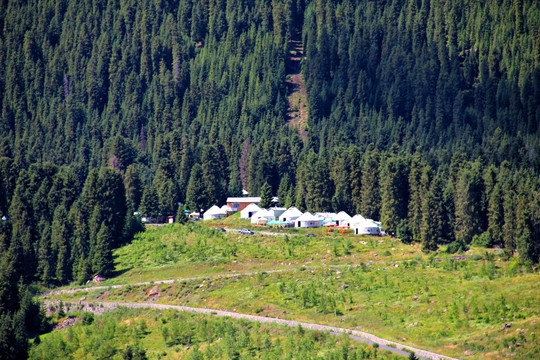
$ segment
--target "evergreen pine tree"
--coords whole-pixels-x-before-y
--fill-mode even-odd
[[[429,191],[424,198],[422,214],[422,231],[421,235],[422,251],[435,251],[438,247],[438,243],[445,238],[445,219],[443,199],[443,193],[444,185],[442,176],[439,172],[431,183]]]
[[[178,206],[177,213],[176,212],[175,222],[179,223],[180,224],[186,224],[188,221],[188,217],[186,213],[186,209],[185,206]]]
[[[270,186],[266,181],[263,186],[261,188],[261,201],[259,205],[261,208],[266,209],[270,208],[272,205],[272,190]]]
[[[390,158],[384,163],[381,175],[381,221],[384,229],[395,233],[401,220],[406,218],[407,213],[408,191],[407,176],[405,167],[400,159]]]
[[[159,202],[157,192],[154,186],[150,185],[144,189],[140,205],[140,211],[143,216],[153,218],[159,218]]]
[[[380,217],[380,205],[381,201],[380,197],[379,180],[379,154],[375,149],[365,153],[363,161],[362,176],[361,184],[362,184],[361,196],[360,213],[366,218],[378,220]]]
[[[488,232],[493,244],[503,245],[503,228],[504,218],[503,197],[501,187],[501,185],[497,183],[491,192],[488,202]]]
[[[206,192],[206,188],[203,182],[203,174],[201,166],[199,164],[195,164],[192,169],[187,188],[186,193],[186,204],[191,211],[196,213],[199,209],[204,208],[208,205],[209,201]]]
[[[474,235],[479,235],[482,231],[482,204],[483,184],[479,170],[479,164],[477,163],[470,167],[465,167],[461,169],[456,186],[455,203],[455,236],[457,240],[466,244],[470,243]]]
[[[68,218],[67,212],[64,206],[61,203],[54,212],[54,217],[52,227],[52,234],[51,239],[56,255],[56,266],[55,273],[57,281],[63,283],[72,278],[70,271],[71,270],[70,257],[71,250],[69,246],[70,244],[70,234],[67,222]]]
[[[137,208],[138,210],[141,199],[142,193],[142,186],[137,165],[131,163],[127,168],[124,179],[124,183],[126,191],[126,199],[130,205],[130,211],[134,212]]]
[[[103,222],[100,227],[99,231],[96,236],[96,241],[95,245],[93,249],[92,268],[93,273],[97,274],[98,273],[104,276],[108,275],[112,272],[113,268],[112,247],[112,233],[108,227]]]

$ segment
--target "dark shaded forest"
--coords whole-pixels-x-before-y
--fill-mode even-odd
[[[494,1],[406,0],[382,1],[263,0],[141,1],[5,1],[0,2],[0,255],[0,312],[2,327],[24,329],[21,309],[30,307],[23,284],[85,282],[95,273],[112,274],[112,250],[142,229],[134,211],[150,216],[176,214],[179,201],[192,209],[207,208],[241,192],[243,187],[256,196],[266,183],[284,206],[294,205],[306,211],[343,210],[381,220],[384,228],[408,242],[419,241],[427,252],[445,243],[452,252],[466,249],[469,244],[502,247],[509,257],[515,254],[524,262],[538,263],[540,245],[540,7],[535,0]],[[307,89],[309,114],[306,139],[286,125],[289,40],[302,40],[306,56],[301,63]],[[38,325],[25,326],[34,332]]]

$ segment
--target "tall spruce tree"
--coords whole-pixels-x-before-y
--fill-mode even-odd
[[[98,274],[105,276],[109,275],[113,269],[112,244],[113,242],[112,233],[105,223],[104,221],[100,227],[98,232],[96,235],[96,242],[93,248],[92,265],[92,269],[93,273]]]
[[[150,185],[144,189],[139,209],[142,215],[146,217],[154,218],[158,218],[160,214],[159,207],[159,200],[157,192],[154,186]]]
[[[52,234],[51,239],[53,248],[55,249],[56,257],[56,264],[55,273],[57,281],[61,283],[64,283],[71,278],[71,268],[70,257],[71,251],[70,247],[71,241],[71,237],[68,225],[68,213],[63,205],[59,205],[55,211],[52,226]]]
[[[360,213],[366,218],[369,218],[377,220],[380,218],[380,204],[381,200],[380,196],[379,177],[379,154],[377,150],[366,151],[363,159],[362,178],[361,182],[362,186],[361,195]]]
[[[474,236],[479,234],[483,231],[482,226],[482,204],[483,184],[480,173],[480,164],[477,162],[468,167],[464,167],[460,170],[456,186],[455,201],[455,234],[456,240],[469,244]]]
[[[448,231],[447,225],[445,221],[445,213],[443,197],[444,185],[443,175],[439,172],[433,180],[430,185],[429,191],[424,198],[422,214],[422,225],[421,242],[423,251],[433,251],[437,249],[441,240],[446,238],[445,232]]]
[[[381,172],[381,221],[384,228],[391,232],[395,233],[400,222],[407,217],[408,194],[407,171],[405,165],[401,159],[392,157],[385,161]]]
[[[193,166],[189,180],[186,192],[186,204],[192,212],[197,211],[202,208],[209,209],[208,205],[210,202],[207,195],[203,177],[203,172],[201,166],[197,164]]]
[[[270,208],[272,205],[272,190],[270,186],[266,181],[261,188],[261,201],[259,204],[260,208],[266,209]]]

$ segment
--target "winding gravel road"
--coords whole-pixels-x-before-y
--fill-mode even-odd
[[[417,357],[424,359],[432,359],[457,360],[457,359],[428,351],[416,348],[380,338],[374,335],[361,331],[298,321],[267,317],[213,309],[151,303],[138,303],[104,302],[95,301],[91,302],[82,301],[77,304],[63,303],[67,310],[74,309],[89,311],[100,314],[106,311],[111,311],[120,307],[135,308],[149,308],[156,309],[186,311],[216,316],[226,316],[237,319],[245,319],[251,321],[263,323],[273,323],[293,327],[301,326],[306,329],[324,331],[328,332],[335,335],[347,335],[356,340],[365,342],[369,344],[378,344],[381,349],[388,350],[397,354],[408,356],[409,352],[414,352]],[[44,301],[46,306],[59,306],[60,301]]]

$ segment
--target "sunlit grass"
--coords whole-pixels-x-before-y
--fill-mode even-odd
[[[221,309],[326,324],[367,331],[389,339],[461,358],[504,358],[513,354],[519,358],[538,358],[539,352],[535,335],[540,329],[540,285],[538,273],[528,273],[514,260],[507,262],[501,260],[496,252],[475,248],[456,261],[452,255],[442,253],[427,255],[421,252],[418,245],[406,245],[390,237],[360,237],[324,232],[313,238],[300,235],[280,236],[249,236],[219,232],[210,227],[195,225],[184,227],[173,225],[152,229],[141,235],[132,243],[116,251],[116,263],[119,276],[108,283],[131,283],[207,276],[200,278],[159,285],[159,296],[150,299],[147,292],[154,284],[139,286],[131,285],[121,288],[86,293],[88,300],[155,302]],[[221,274],[257,272],[237,277],[215,277]],[[79,293],[56,298],[75,301],[83,295]],[[281,272],[269,272],[273,269],[287,269]],[[506,323],[511,323],[510,329],[502,329]]]
[[[295,359],[318,358],[336,358],[340,355],[346,354],[348,358],[385,359],[397,359],[404,358],[362,343],[353,341],[346,337],[339,337],[322,332],[271,324],[261,324],[244,320],[237,320],[226,317],[218,317],[167,310],[162,311],[120,309],[94,318],[91,323],[78,322],[75,326],[43,335],[40,344],[31,347],[29,359],[62,359],[66,358],[89,359],[105,358],[120,359],[126,358],[126,348],[144,349],[148,359],[201,359],[206,358]],[[72,316],[80,316],[80,313],[71,313]]]

